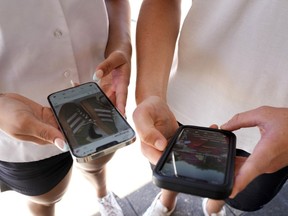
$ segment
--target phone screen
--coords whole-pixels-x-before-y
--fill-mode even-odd
[[[225,179],[230,140],[229,136],[223,131],[204,130],[199,128],[187,127],[182,130],[177,137],[165,162],[159,172],[164,176],[176,177],[181,178],[186,178],[190,180],[206,183],[220,185],[224,183]]]
[[[68,144],[74,156],[81,158],[103,150],[109,148],[114,147],[119,144],[128,144],[134,142],[135,138],[135,132],[102,91],[96,83],[86,83],[81,85],[54,93],[48,96],[48,99],[60,126],[66,138]]]

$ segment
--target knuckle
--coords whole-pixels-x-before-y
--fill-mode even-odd
[[[112,63],[109,61],[108,60],[104,66],[103,70],[104,74],[105,74],[113,69],[112,67]]]
[[[20,114],[16,114],[15,117],[17,119],[16,123],[17,122],[16,128],[19,130],[22,129],[29,128],[30,124],[31,126],[31,122],[30,118],[25,115]]]
[[[234,115],[233,119],[237,121],[239,118],[240,120],[240,115],[242,114],[238,113]]]
[[[49,140],[49,131],[45,129],[41,129],[43,130],[40,130],[39,135],[40,138],[44,140]]]

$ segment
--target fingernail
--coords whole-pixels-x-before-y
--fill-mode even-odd
[[[65,142],[65,141],[59,138],[56,138],[54,141],[55,146],[59,148],[61,151],[65,152],[69,150],[68,146]]]
[[[161,140],[157,140],[156,139],[155,146],[158,150],[164,150],[165,148],[165,143]]]
[[[103,75],[103,71],[101,70],[97,70],[93,75],[93,79],[96,83],[97,82],[101,79]]]
[[[76,85],[73,80],[70,80],[70,82],[72,86],[73,87],[77,86]]]

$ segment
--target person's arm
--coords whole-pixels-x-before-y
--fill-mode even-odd
[[[97,66],[96,71],[96,75],[101,81],[101,86],[105,92],[116,105],[119,110],[124,114],[125,113],[125,109],[128,91],[128,87],[130,79],[131,61],[132,49],[131,45],[130,30],[130,5],[128,0],[105,0],[106,4],[109,21],[109,35],[105,55],[106,60]]]
[[[137,104],[141,102],[146,98],[152,95],[161,97],[166,102],[166,93],[168,80],[174,53],[176,41],[178,36],[181,16],[181,0],[144,0],[139,13],[136,35],[137,68],[136,100]]]
[[[254,149],[252,153],[247,159],[243,161],[243,158],[237,158],[237,166],[234,186],[231,197],[234,197],[241,191],[254,179],[261,174],[274,172],[279,170],[284,167],[288,166],[288,108],[278,108],[265,106],[235,115],[232,119],[220,127],[223,129],[231,131],[249,127],[258,127],[261,137]]]
[[[133,118],[137,132],[141,141],[141,148],[142,152],[148,159],[151,163],[155,164],[161,155],[167,144],[167,140],[173,135],[178,127],[178,125],[173,113],[170,110],[166,102],[166,94],[169,76],[174,54],[175,46],[179,31],[180,22],[181,4],[181,0],[144,0],[139,14],[136,33],[137,61],[136,102],[137,106],[133,114]]]
[[[130,32],[130,25],[131,21],[130,8],[129,0],[105,0],[108,14],[109,22],[109,34],[108,43],[106,49],[105,56],[108,57],[112,52],[116,51],[123,52],[125,56],[126,54],[128,59],[130,59],[132,52]]]

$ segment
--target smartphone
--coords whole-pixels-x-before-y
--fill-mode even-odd
[[[153,171],[153,181],[158,187],[170,190],[213,199],[225,199],[231,194],[233,185],[234,169],[236,150],[236,137],[233,132],[222,130],[188,125],[186,126],[181,126],[170,141]]]
[[[114,152],[118,149],[134,142],[136,138],[134,130],[132,128],[97,84],[93,82],[89,82],[77,86],[53,93],[48,96],[48,100],[60,127],[65,137],[71,153],[75,157],[78,162],[86,162],[94,159]]]

